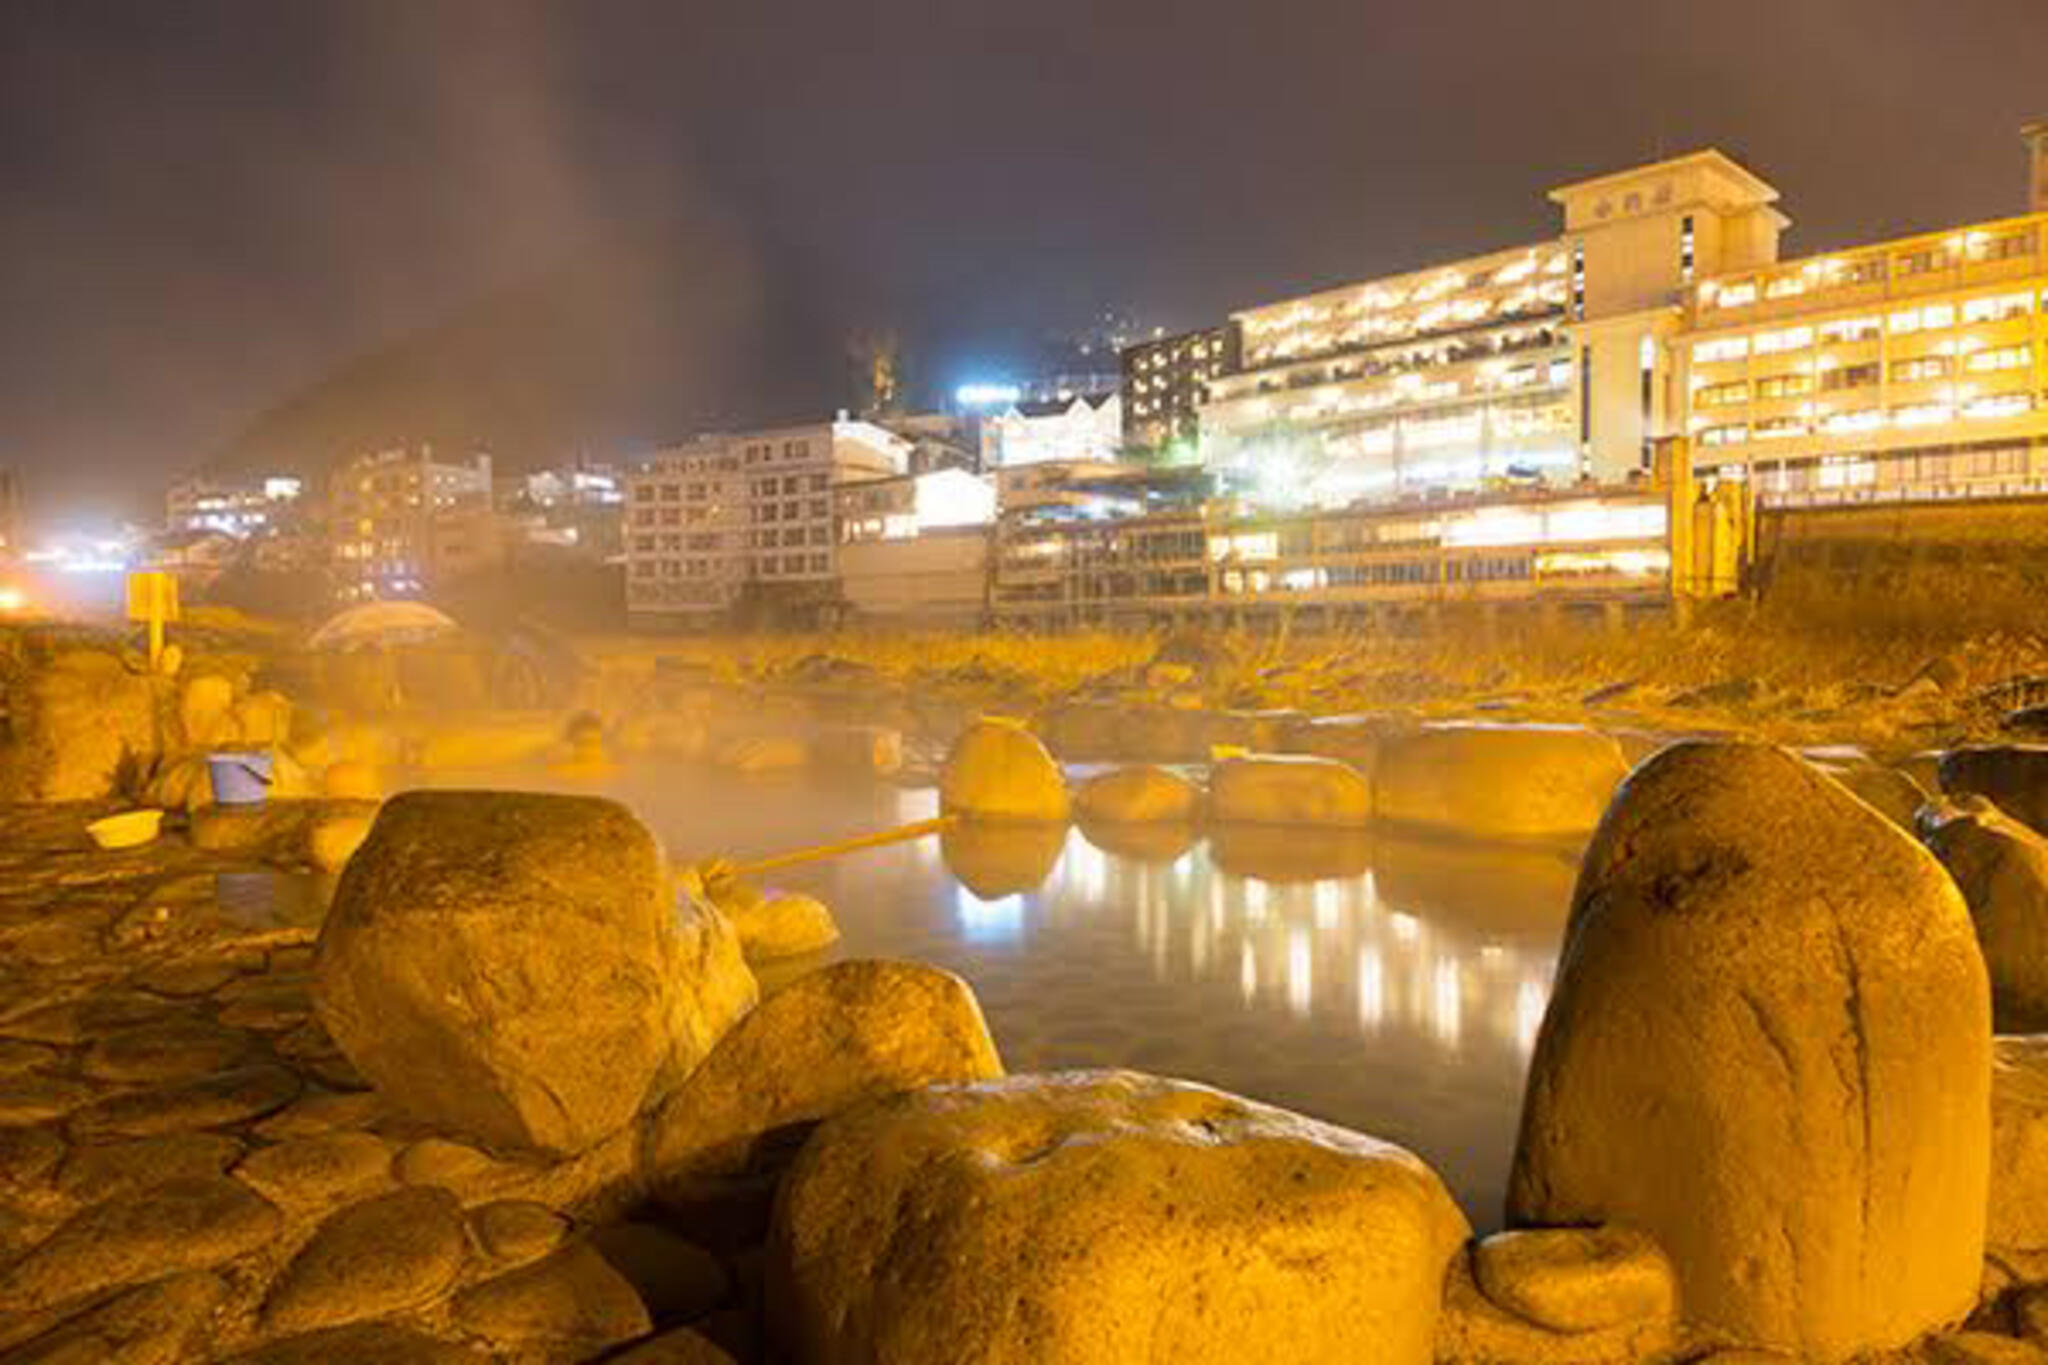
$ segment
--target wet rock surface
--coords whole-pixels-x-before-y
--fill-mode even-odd
[[[1768,746],[1683,744],[1662,751],[1631,775],[1584,859],[1557,982],[1532,1061],[1509,1203],[1510,1223],[1535,1226],[1616,1222],[1643,1229],[1671,1256],[1688,1316],[1733,1340],[1830,1360],[1897,1346],[1963,1317],[1978,1297],[1989,1159],[1989,988],[1963,900],[1934,858],[1908,836],[1791,754]]]
[[[561,1154],[583,1150],[628,1123],[651,1090],[686,1075],[754,998],[755,989],[729,925],[706,904],[680,918],[671,905],[660,850],[644,826],[616,802],[587,798],[506,793],[414,792],[392,799],[341,879],[315,961],[319,1017],[342,1050],[394,1105],[419,1119],[489,1143]]]
[[[1121,1073],[1093,1071],[932,1088],[854,1110],[821,1127],[790,1172],[777,1207],[768,1265],[775,1329],[798,1359],[813,1362],[1039,1359],[1072,1362],[1241,1360],[1246,1341],[1271,1361],[1375,1360],[1393,1365],[1431,1360],[1444,1269],[1467,1229],[1433,1172],[1403,1150],[1199,1087]]]

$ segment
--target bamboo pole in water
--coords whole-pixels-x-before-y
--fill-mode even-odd
[[[940,832],[956,824],[958,815],[943,815],[870,834],[781,854],[734,867],[733,874],[742,877],[752,877],[798,864],[822,860],[865,849],[909,840]]]

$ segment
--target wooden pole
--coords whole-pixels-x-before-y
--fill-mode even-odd
[[[941,832],[959,822],[958,815],[944,815],[874,833],[777,855],[733,867],[733,876],[754,877],[767,872],[814,861],[819,861],[862,850],[910,840]]]

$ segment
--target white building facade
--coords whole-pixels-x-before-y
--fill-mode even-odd
[[[903,473],[911,446],[906,440],[866,421],[837,420],[730,435],[708,436],[655,453],[628,476],[624,534],[628,616],[647,623],[707,621],[752,601],[813,608],[837,596],[838,540],[834,488],[845,482]]]

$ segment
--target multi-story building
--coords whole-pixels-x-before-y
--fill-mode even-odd
[[[1064,400],[1015,402],[980,419],[981,468],[990,470],[1051,460],[1114,460],[1120,452],[1123,438],[1122,397],[1113,393],[1105,397],[1075,396]]]
[[[18,476],[10,469],[0,468],[0,565],[19,558],[23,550],[20,527],[21,494]]]
[[[1240,366],[1240,329],[1234,321],[1223,326],[1150,339],[1130,345],[1120,353],[1123,437],[1125,446],[1160,451],[1175,442],[1192,442],[1198,435],[1198,408],[1208,398],[1210,381]]]
[[[1785,219],[1772,207],[1777,192],[1719,152],[1707,151],[1552,190],[1565,218],[1563,236],[1239,312],[1242,358],[1239,373],[1212,378],[1200,415],[1204,459],[1247,489],[1275,501],[1325,505],[1526,485],[1624,481],[1647,470],[1651,443],[1672,426],[1667,347],[1686,288],[1699,278],[1772,260]]]
[[[517,528],[516,545],[526,549],[548,548],[594,559],[609,559],[620,553],[620,511],[625,499],[625,477],[615,466],[579,460],[572,463],[498,480],[496,493],[499,509],[510,527]]]
[[[221,531],[240,539],[277,530],[296,506],[304,488],[301,478],[279,475],[226,478],[201,475],[179,480],[171,485],[166,496],[166,531],[173,532]]]
[[[1696,462],[1703,473],[1747,480],[1765,501],[1826,501],[2048,493],[2048,211],[1782,262],[1703,281],[1686,297],[1678,356]]]
[[[331,563],[339,593],[346,601],[420,596],[452,582],[484,572],[502,563],[504,548],[493,506],[492,457],[480,451],[460,462],[438,457],[433,446],[423,443],[366,453],[344,463],[330,479],[328,512]]]
[[[1622,485],[1646,476],[1657,441],[1686,434],[1703,476],[1749,479],[1763,500],[1944,497],[2048,491],[2048,124],[2026,130],[2033,213],[1781,261],[1779,191],[1712,150],[1569,185],[1549,194],[1564,213],[1563,234],[1551,241],[1244,311],[1240,371],[1212,379],[1200,415],[1204,461],[1271,505],[1332,505],[1541,485]]]
[[[625,533],[628,614],[647,623],[704,621],[751,604],[792,616],[823,617],[838,600],[838,539],[833,490],[839,483],[903,473],[910,443],[873,423],[842,419],[735,435],[707,436],[657,453],[629,475]]]

